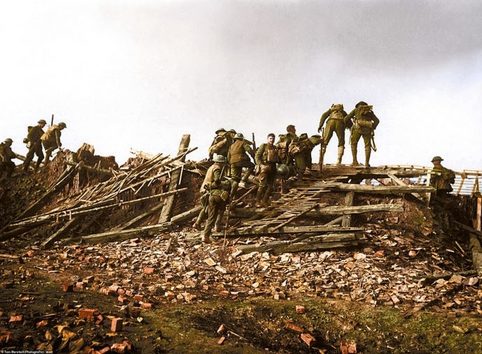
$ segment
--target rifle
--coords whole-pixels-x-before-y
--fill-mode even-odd
[[[319,161],[319,171],[321,174],[322,170],[324,157],[324,153],[323,148],[324,144],[323,140],[324,132],[325,128],[323,127],[320,134],[321,134],[320,150]]]
[[[256,149],[255,135],[253,131],[252,135],[253,151],[256,152],[257,148]]]
[[[52,114],[51,117],[51,121],[50,125],[53,126],[54,120],[54,114]]]
[[[377,147],[375,141],[375,137],[374,139],[375,135],[373,130],[372,132],[371,137],[371,146],[372,150],[376,152],[377,151]]]

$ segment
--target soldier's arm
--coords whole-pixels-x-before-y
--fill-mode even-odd
[[[379,120],[373,112],[372,113],[373,129],[377,129],[376,128],[378,125],[380,121]]]
[[[255,157],[255,163],[258,165],[262,164],[262,156],[264,152],[265,144],[262,144],[258,149],[256,152]]]
[[[320,132],[326,120],[329,116],[331,113],[331,109],[330,109],[325,112],[324,112],[320,118],[319,126],[318,128],[318,132]]]
[[[62,145],[60,141],[60,136],[61,134],[59,130],[55,129],[54,133],[57,146],[60,148]]]
[[[345,116],[344,120],[345,124],[349,123],[353,118],[355,115],[356,109],[353,109],[349,114]]]
[[[253,149],[250,144],[246,143],[244,146],[245,151],[247,152],[249,156],[250,156],[254,159],[255,159],[255,155]]]

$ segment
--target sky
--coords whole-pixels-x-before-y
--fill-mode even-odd
[[[198,148],[189,159],[206,158],[209,145],[217,128],[235,129],[250,137],[254,131],[258,145],[265,141],[268,133],[282,134],[288,124],[295,124],[299,133],[316,134],[321,114],[334,103],[342,103],[349,112],[360,99],[371,104],[381,123],[375,132],[378,151],[372,154],[371,165],[397,164],[430,166],[433,155],[442,155],[446,166],[455,169],[482,169],[482,119],[480,106],[482,95],[482,3],[478,0],[388,1],[366,0],[311,1],[231,0],[3,0],[0,5],[0,139],[13,138],[15,152],[26,155],[26,148],[22,142],[28,127],[42,118],[50,122],[51,115],[67,124],[62,136],[64,147],[74,151],[84,142],[95,146],[97,155],[114,155],[121,164],[135,151],[176,154],[182,134],[191,133],[191,146]],[[337,141],[332,137],[325,162],[335,162]],[[349,130],[345,132],[347,143],[343,161],[350,164]],[[363,147],[360,141],[359,160],[363,161]],[[312,155],[318,157],[318,147]]]

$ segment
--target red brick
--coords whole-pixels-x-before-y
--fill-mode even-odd
[[[226,339],[225,335],[224,337],[223,335],[218,341],[217,343],[218,345],[222,345]]]
[[[137,301],[142,301],[143,299],[143,295],[139,294],[135,294],[137,295],[134,295],[134,300]]]
[[[286,328],[295,332],[301,333],[305,330],[303,328],[299,326],[294,324],[295,323],[286,323]]]
[[[111,332],[115,332],[114,333],[121,331],[123,326],[123,322],[122,318],[113,318],[111,322]]]
[[[226,332],[226,328],[224,324],[221,324],[217,331],[218,334],[224,334],[222,333]]]
[[[128,302],[127,298],[123,297],[125,296],[119,295],[117,299],[117,301],[121,303],[122,304],[126,303]]]
[[[302,333],[300,336],[301,340],[307,344],[310,348],[316,341],[316,339],[309,333]]]
[[[305,307],[300,305],[296,305],[296,312],[300,314],[306,313],[305,312]]]
[[[89,321],[93,321],[94,319],[94,315],[97,311],[97,309],[80,309],[79,312],[79,318],[81,319],[85,319]]]
[[[116,353],[120,353],[121,354],[126,353],[127,347],[127,345],[123,342],[121,343],[114,343],[111,347],[110,349],[114,352]]]
[[[47,320],[42,320],[38,322],[37,321],[36,326],[37,328],[41,328],[47,326],[48,322]]]
[[[145,267],[143,270],[144,274],[145,274],[149,275],[154,273],[155,269],[151,267]]]
[[[118,289],[120,288],[119,286],[114,284],[115,285],[112,285],[108,288],[109,294],[117,294]]]
[[[23,315],[12,315],[9,320],[9,323],[15,323],[22,322],[23,320]]]
[[[120,288],[117,290],[117,294],[121,295],[125,295],[126,293],[126,291],[124,289]]]
[[[81,282],[76,282],[75,287],[78,289],[84,289],[84,283],[80,281]]]
[[[150,309],[152,308],[152,304],[147,302],[142,302],[140,303],[142,308],[145,309]]]
[[[103,347],[105,348],[99,350],[98,353],[103,354],[104,354],[108,353],[111,349],[108,345],[107,347]]]
[[[98,314],[100,315],[97,315],[95,324],[96,323],[98,325],[99,325],[103,322],[104,318],[102,314]]]

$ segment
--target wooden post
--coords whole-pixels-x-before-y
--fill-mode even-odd
[[[164,205],[160,214],[159,223],[164,223],[170,220],[172,213],[173,205],[174,207],[175,195],[169,197],[165,200]],[[172,172],[169,187],[169,191],[173,191],[177,189],[181,175],[181,171],[182,170],[178,169]],[[185,134],[182,138],[179,147],[178,155],[179,154],[185,153],[188,149],[190,141],[190,134]],[[185,156],[181,160],[183,163],[185,160]]]
[[[348,192],[345,197],[345,206],[353,206],[355,192]],[[350,215],[345,215],[344,217],[343,215],[342,226],[345,227],[349,227],[351,226],[351,222],[352,216]]]

